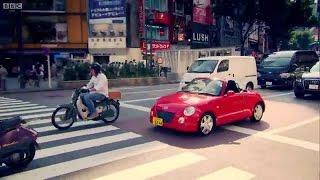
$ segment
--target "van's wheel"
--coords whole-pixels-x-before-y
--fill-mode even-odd
[[[296,98],[300,98],[300,99],[304,98],[305,94],[304,92],[299,91],[295,89],[294,88],[294,93],[296,97]]]
[[[199,122],[199,126],[198,133],[203,136],[207,136],[208,135],[214,130],[215,126],[215,117],[212,115],[208,113],[207,113],[203,115]]]
[[[247,83],[246,88],[246,90],[250,91],[254,90],[254,86],[252,82],[248,82],[250,83]]]
[[[266,85],[260,85],[261,89],[266,89]]]
[[[253,111],[253,113],[251,117],[250,118],[251,121],[254,122],[260,122],[262,118],[264,112],[264,108],[262,103],[260,103],[262,102],[258,103],[254,106]]]

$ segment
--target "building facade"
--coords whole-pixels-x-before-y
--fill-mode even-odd
[[[1,14],[1,27],[5,27],[5,30],[1,30],[0,41],[0,58],[1,62],[9,71],[11,76],[18,72],[12,72],[12,69],[17,69],[18,65],[21,71],[25,71],[26,69],[30,69],[32,65],[38,62],[42,64],[46,65],[47,58],[46,55],[49,55],[51,63],[66,63],[69,59],[80,60],[86,60],[88,53],[87,49],[88,33],[87,26],[88,26],[86,13],[87,5],[86,0],[21,0],[16,2],[22,3],[22,10],[12,10],[2,9]]]

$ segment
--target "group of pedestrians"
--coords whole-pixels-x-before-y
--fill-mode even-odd
[[[37,62],[36,64],[32,65],[31,69],[27,69],[24,73],[21,74],[19,79],[20,83],[21,85],[21,83],[25,84],[29,84],[30,86],[39,87],[40,87],[40,81],[42,80],[46,80],[45,78],[45,74],[44,65]]]

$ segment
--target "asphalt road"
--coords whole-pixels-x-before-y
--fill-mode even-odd
[[[319,140],[320,97],[309,96],[304,99],[296,99],[292,91],[275,89],[258,90],[265,100],[267,109],[261,122],[257,123],[245,121],[218,128],[214,133],[206,137],[202,137],[192,134],[181,133],[163,129],[155,128],[148,122],[149,109],[158,97],[174,92],[177,88],[177,84],[155,86],[120,88],[123,98],[121,102],[121,110],[119,119],[111,125],[90,123],[86,124],[80,123],[67,132],[56,131],[47,119],[36,121],[31,125],[39,131],[42,149],[38,151],[35,159],[26,170],[19,172],[13,172],[4,167],[0,168],[0,174],[9,179],[34,179],[43,178],[66,179],[147,179],[228,179],[299,179],[318,180],[320,175]],[[39,108],[41,112],[19,109],[8,112],[5,103],[8,99],[0,100],[0,118],[10,116],[12,112],[20,112],[30,115],[36,115],[42,113],[50,113],[52,108],[69,101],[72,91],[56,91],[52,92],[46,92],[15,94],[5,95],[5,98],[16,99],[11,101],[19,101],[46,106],[46,108]],[[13,106],[20,106],[26,104],[18,104]]]

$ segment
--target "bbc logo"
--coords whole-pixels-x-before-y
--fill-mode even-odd
[[[3,9],[18,10],[20,9],[21,11],[22,7],[22,3],[3,3]]]

